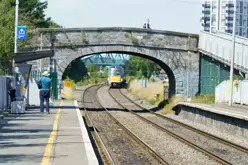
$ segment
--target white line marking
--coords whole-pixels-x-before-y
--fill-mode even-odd
[[[88,165],[98,165],[98,160],[93,149],[91,142],[89,138],[87,130],[82,117],[80,111],[78,107],[78,104],[76,100],[74,100],[74,103],[76,107],[76,110],[78,118],[80,125],[82,137],[84,144],[87,156],[88,161]]]

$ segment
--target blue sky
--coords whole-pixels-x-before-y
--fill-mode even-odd
[[[201,8],[201,0],[121,0],[53,0],[48,0],[48,8],[46,11],[46,15],[50,17],[56,22],[66,28],[73,28],[80,27],[78,28],[89,27],[142,27],[148,17],[150,19],[151,27],[152,29],[165,30],[194,33],[199,33],[200,28]]]

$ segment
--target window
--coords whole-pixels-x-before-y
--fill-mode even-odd
[[[212,13],[216,13],[217,9],[217,7],[216,6],[212,6]]]

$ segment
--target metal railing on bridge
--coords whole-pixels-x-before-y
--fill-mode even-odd
[[[204,54],[212,57],[224,63],[225,64],[230,65],[231,60],[232,56],[232,35],[227,33],[220,33],[222,32],[216,33],[211,33],[203,31],[201,31],[200,34],[198,47],[200,52]],[[244,72],[248,72],[248,38],[240,37],[241,36],[236,36],[235,43],[235,56],[234,67],[239,70]]]

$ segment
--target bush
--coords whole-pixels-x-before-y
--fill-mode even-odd
[[[155,104],[159,101],[156,99],[153,99],[149,100],[149,103],[152,105],[157,105]]]
[[[134,80],[135,80],[135,76],[127,76],[126,78],[126,82],[129,83]]]

